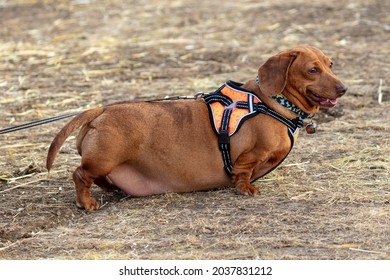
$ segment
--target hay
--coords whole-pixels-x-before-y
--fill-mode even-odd
[[[94,187],[93,194],[105,207],[89,216],[75,206],[71,173],[80,161],[74,146],[75,136],[70,137],[62,149],[50,174],[45,171],[45,157],[51,140],[67,120],[0,136],[0,259],[223,259],[390,259],[389,191],[390,153],[390,90],[386,79],[389,75],[386,13],[389,9],[387,1],[359,1],[346,6],[339,1],[245,1],[209,1],[200,5],[198,1],[176,1],[167,3],[151,0],[140,5],[119,1],[94,1],[81,5],[74,1],[16,1],[3,5],[0,14],[3,28],[0,34],[0,128],[58,115],[76,112],[121,100],[146,99],[171,95],[187,95],[214,90],[227,79],[244,82],[255,77],[257,67],[274,52],[299,44],[312,44],[324,50],[335,62],[334,70],[350,88],[335,109],[321,111],[316,117],[320,127],[315,135],[301,134],[296,146],[282,166],[256,183],[262,194],[256,198],[236,196],[232,189],[186,194],[171,194],[142,198],[130,198],[121,193],[105,193]]]

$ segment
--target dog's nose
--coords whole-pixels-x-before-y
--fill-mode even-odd
[[[341,95],[340,96],[344,95],[346,92],[348,88],[349,87],[347,87],[343,85],[338,85],[336,88],[337,93]]]

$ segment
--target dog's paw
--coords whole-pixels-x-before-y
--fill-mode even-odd
[[[250,184],[241,184],[236,186],[236,192],[239,194],[245,195],[245,196],[249,195],[253,195],[254,196],[260,193],[258,189],[254,186]]]
[[[87,212],[91,212],[100,208],[100,204],[93,198],[91,198],[87,201],[85,201],[82,203],[78,201],[76,203],[77,207],[81,209],[85,209]]]

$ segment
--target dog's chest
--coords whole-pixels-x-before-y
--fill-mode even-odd
[[[278,113],[268,107],[253,93],[242,88],[240,84],[232,81],[228,81],[215,92],[204,97],[207,104],[212,128],[218,136],[218,144],[221,152],[225,170],[229,176],[233,170],[230,152],[230,137],[237,133],[243,123],[250,118],[260,114],[264,114],[272,117],[282,123],[286,126],[286,133],[290,139],[290,143],[288,152],[283,152],[277,156],[277,160],[270,160],[264,164],[266,168],[263,166],[262,170],[258,172],[260,177],[276,168],[287,156],[291,150],[295,141],[298,136],[301,125],[294,123],[294,121],[287,119]]]

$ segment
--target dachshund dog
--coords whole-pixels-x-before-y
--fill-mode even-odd
[[[281,119],[293,122],[310,116],[318,111],[320,107],[332,107],[337,103],[337,99],[346,93],[347,87],[332,73],[332,61],[318,49],[310,46],[299,46],[279,53],[269,58],[258,70],[257,77],[243,84],[228,82],[218,94],[230,92],[249,95],[255,103],[235,101],[228,97],[234,106],[225,106],[226,112],[233,114],[242,110],[240,106],[251,108],[254,117],[246,118],[235,135],[228,135],[229,145],[223,158],[229,160],[230,170],[226,172],[226,163],[221,156],[221,143],[217,126],[210,122],[210,118],[214,113],[203,97],[185,100],[146,102],[121,102],[82,112],[65,125],[53,140],[49,149],[46,168],[50,171],[56,156],[67,137],[74,131],[81,127],[77,139],[77,149],[81,157],[81,163],[72,174],[76,189],[77,206],[92,211],[99,208],[99,203],[90,196],[90,189],[93,183],[106,190],[117,188],[132,196],[145,196],[170,192],[189,192],[234,186],[239,194],[254,195],[260,191],[251,183],[275,168],[288,154],[292,146],[292,141],[285,123]],[[298,125],[293,137],[298,135],[300,125]],[[262,106],[267,109],[255,111]],[[278,118],[266,112],[273,112]]]

